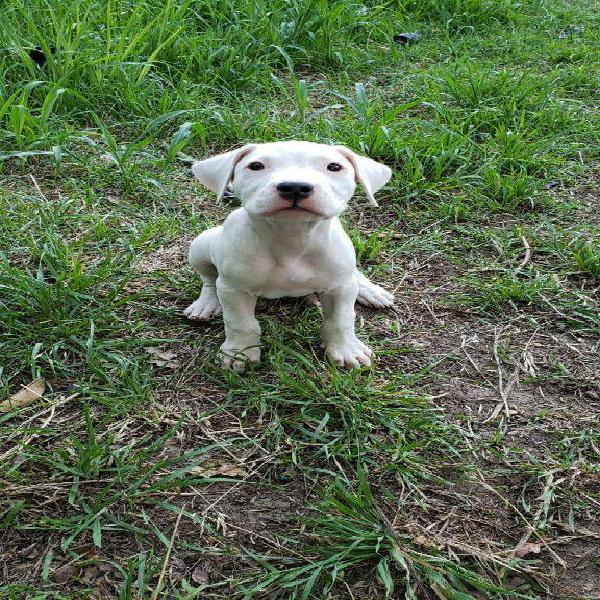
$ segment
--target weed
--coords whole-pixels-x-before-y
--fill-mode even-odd
[[[512,597],[516,592],[505,589],[466,567],[451,563],[434,553],[417,549],[409,537],[397,534],[376,502],[363,470],[358,469],[358,482],[355,490],[338,479],[328,487],[321,502],[315,508],[316,516],[302,519],[313,544],[306,550],[312,554],[310,562],[298,567],[280,569],[260,561],[269,571],[257,585],[243,594],[243,598],[252,599],[262,590],[273,589],[276,597],[299,598],[312,598],[317,588],[320,594],[328,594],[340,580],[352,578],[352,573],[358,571],[364,576],[365,569],[371,569],[383,589],[386,598],[393,597],[397,586],[404,598],[415,600],[432,591],[444,598],[460,597],[466,600],[474,600],[482,591],[489,598]],[[526,594],[518,594],[523,598],[535,598]]]
[[[469,278],[465,281],[469,284],[470,292],[453,295],[454,299],[462,304],[485,311],[497,311],[510,306],[516,309],[519,306],[526,306],[541,302],[541,294],[546,291],[555,289],[556,285],[552,279],[546,276],[525,277],[512,274],[508,274],[494,278],[490,281],[474,278]]]
[[[394,231],[376,231],[371,233],[366,237],[362,236],[359,230],[349,230],[350,237],[356,250],[357,261],[360,265],[373,260],[381,253],[381,251],[388,246]]]
[[[510,0],[502,0],[495,2],[488,0],[427,0],[423,2],[406,2],[405,5],[408,10],[414,10],[422,18],[437,20],[441,21],[450,32],[483,25],[493,22],[503,22],[510,21],[516,16],[515,3]]]
[[[571,249],[572,260],[580,271],[588,274],[597,279],[600,279],[600,248],[598,245],[588,241],[577,241]]]
[[[532,209],[535,205],[535,199],[538,183],[523,170],[507,174],[500,174],[496,170],[490,169],[483,174],[483,181],[484,185],[483,192],[489,200],[490,208],[496,211],[512,211],[520,209]]]

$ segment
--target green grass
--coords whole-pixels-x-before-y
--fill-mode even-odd
[[[345,599],[588,599],[594,584],[594,524],[598,518],[597,346],[600,332],[598,195],[600,39],[596,6],[589,0],[445,0],[358,2],[318,0],[142,0],[6,0],[0,29],[0,403],[39,376],[47,382],[43,399],[0,415],[0,563],[10,565],[0,580],[0,597],[15,600],[252,598]],[[243,376],[222,372],[215,363],[222,325],[188,323],[180,312],[198,294],[199,282],[184,262],[192,235],[223,220],[229,209],[192,182],[191,160],[249,142],[294,138],[347,145],[393,167],[394,176],[372,211],[358,194],[344,220],[363,270],[398,296],[395,311],[358,311],[358,329],[379,355],[374,368],[346,373],[326,363],[318,346],[320,311],[296,301],[267,302],[258,308],[265,341],[264,364]],[[392,36],[409,30],[422,33],[419,42],[400,46]],[[40,66],[29,55],[38,45],[47,60]],[[540,554],[515,552],[525,544],[539,544]]]
[[[427,554],[415,547],[409,536],[398,536],[386,520],[371,491],[364,472],[359,469],[357,490],[349,489],[343,482],[336,480],[324,492],[324,497],[315,509],[317,515],[304,520],[314,545],[311,549],[315,554],[307,564],[283,571],[274,569],[254,587],[246,592],[245,597],[251,598],[261,590],[276,589],[280,596],[309,598],[315,588],[326,594],[333,588],[338,580],[344,578],[346,571],[371,563],[387,598],[393,597],[397,579],[404,583],[399,591],[405,598],[415,600],[427,589],[434,589],[441,597],[473,598],[472,592],[485,593],[488,597],[519,596],[518,592],[510,592],[491,583],[484,575],[459,566],[436,553],[431,547]],[[421,545],[428,543],[421,539]]]

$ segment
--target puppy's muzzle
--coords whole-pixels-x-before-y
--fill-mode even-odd
[[[314,190],[314,185],[304,182],[297,182],[285,181],[277,184],[276,188],[281,198],[291,202],[295,205],[313,194]]]

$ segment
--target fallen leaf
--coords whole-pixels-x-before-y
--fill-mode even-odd
[[[57,583],[65,583],[69,582],[73,578],[74,578],[78,571],[77,568],[72,565],[66,565],[54,571],[53,578]]]
[[[21,554],[23,557],[33,559],[38,557],[40,552],[38,543],[34,543],[21,550]]]
[[[194,582],[198,584],[204,584],[209,582],[209,574],[207,570],[203,566],[199,565],[194,570],[191,577]]]
[[[513,553],[516,558],[522,558],[529,554],[540,554],[541,550],[541,545],[537,543],[531,543],[527,542],[516,547]]]
[[[90,566],[85,569],[83,574],[83,578],[86,582],[90,584],[94,583],[104,575],[96,566]]]
[[[180,579],[184,576],[186,571],[186,567],[185,563],[181,558],[177,557],[172,557],[170,560],[170,572],[171,576]]]
[[[45,390],[45,380],[40,378],[34,380],[29,384],[23,387],[23,389],[13,395],[7,400],[0,403],[0,412],[8,412],[15,409],[27,406],[33,403],[38,399],[42,397]]]
[[[443,549],[441,545],[433,540],[419,533],[413,540],[414,543],[423,547],[428,548],[434,548],[439,550]]]
[[[429,539],[422,535],[418,535],[417,537],[413,539],[413,542],[418,545],[426,547],[429,547],[431,544],[429,540]]]
[[[151,347],[145,349],[147,353],[151,355],[150,363],[156,365],[160,367],[164,367],[172,369],[176,369],[179,365],[179,361],[173,359],[175,359],[177,355],[175,352],[162,350],[159,348]]]
[[[97,568],[104,573],[114,573],[118,570],[111,564],[106,562],[102,562],[97,564]]]
[[[87,544],[80,546],[73,548],[73,549],[78,555],[79,560],[90,560],[96,557],[98,553],[97,547],[93,544]]]
[[[191,473],[205,477],[213,477],[217,475],[228,477],[241,477],[247,475],[246,469],[242,466],[238,464],[228,464],[216,465],[207,463],[204,465],[195,467],[190,471]]]
[[[504,583],[505,587],[512,589],[517,588],[522,585],[526,583],[526,580],[521,577],[516,576],[512,577],[509,577]]]

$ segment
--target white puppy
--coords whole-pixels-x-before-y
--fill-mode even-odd
[[[371,204],[377,206],[372,195],[390,179],[391,169],[344,147],[296,141],[250,144],[236,150],[197,162],[191,167],[195,176],[220,199],[230,184],[243,205],[228,216],[223,225],[206,230],[191,243],[188,260],[202,278],[203,284],[200,297],[184,311],[190,319],[206,320],[223,313],[226,339],[221,346],[225,367],[243,371],[246,361],[260,362],[260,326],[254,315],[257,298],[296,297],[318,292],[324,312],[322,339],[326,354],[337,365],[351,367],[370,364],[372,350],[357,338],[354,331],[355,301],[377,308],[392,306],[394,296],[370,281],[356,269],[355,251],[338,218],[355,191],[356,182],[361,183]]]

